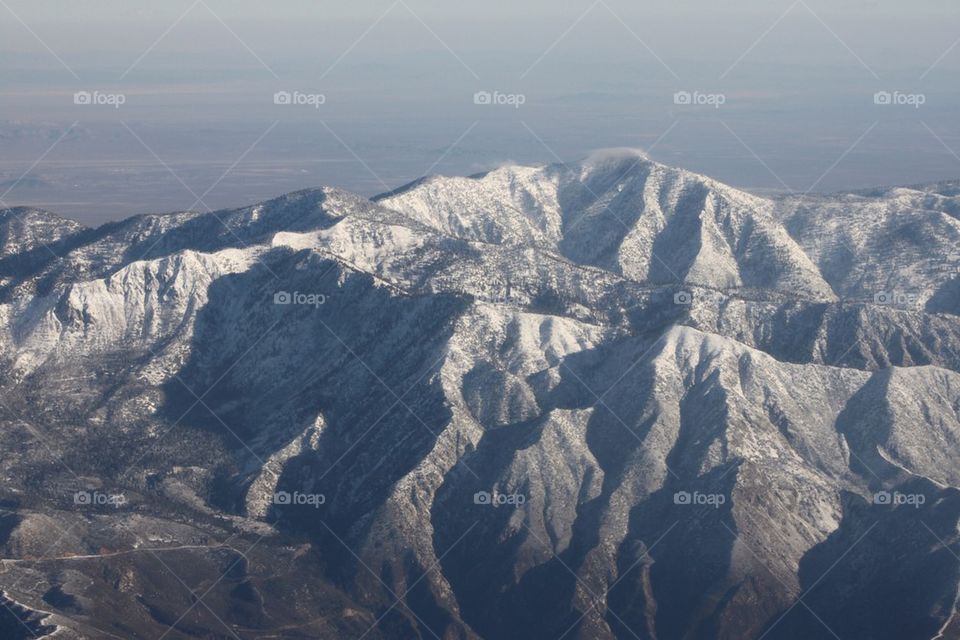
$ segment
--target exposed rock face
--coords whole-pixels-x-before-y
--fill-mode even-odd
[[[771,201],[625,151],[610,151],[573,166],[508,167],[470,178],[431,177],[370,201],[333,189],[305,191],[239,210],[137,217],[92,230],[41,212],[18,210],[0,215],[0,383],[3,591],[32,618],[10,634],[41,631],[67,637],[167,637],[413,638],[861,638],[900,640],[960,637],[955,614],[960,554],[960,197],[955,184]]]

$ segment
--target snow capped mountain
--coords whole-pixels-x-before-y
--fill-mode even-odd
[[[235,211],[139,216],[91,230],[44,212],[20,209],[0,213],[0,432],[2,485],[0,590],[26,623],[9,637],[170,637],[411,638],[866,638],[900,640],[960,637],[956,618],[960,509],[960,191],[948,184],[826,196],[761,198],[627,150],[609,150],[568,166],[504,167],[473,177],[430,177],[371,200],[331,188],[303,191]]]
[[[81,230],[83,225],[47,212],[21,207],[0,210],[0,257],[21,253],[58,241]]]
[[[658,164],[635,152],[615,150],[597,154],[574,166],[504,167],[474,178],[430,178],[377,200],[449,235],[489,243],[534,245],[557,252],[579,264],[597,266],[633,280],[666,283],[682,282],[725,289],[768,288],[824,300],[836,298],[803,250],[773,218],[773,203],[731,188],[702,176]]]
[[[866,195],[847,195],[834,197],[786,198],[778,208],[777,215],[838,293],[846,299],[865,294],[899,306],[930,305],[932,311],[956,312],[957,291],[955,284],[960,273],[960,197],[951,190],[922,190],[899,188]]]

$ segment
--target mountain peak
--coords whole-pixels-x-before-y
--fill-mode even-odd
[[[563,255],[577,264],[595,266],[637,281],[698,284],[720,288],[774,287],[828,300],[834,297],[829,285],[820,278],[814,266],[771,214],[773,203],[688,171],[656,163],[639,149],[621,148],[598,150],[574,165],[506,166],[471,178],[431,177],[379,198],[377,202],[450,236],[492,244],[532,246]]]

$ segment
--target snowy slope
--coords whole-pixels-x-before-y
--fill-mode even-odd
[[[610,150],[569,166],[505,167],[474,177],[429,177],[371,201],[331,188],[303,191],[235,211],[139,216],[91,230],[42,212],[19,210],[0,216],[0,421],[2,490],[0,586],[18,606],[49,613],[62,633],[88,637],[159,637],[207,589],[211,597],[176,629],[184,637],[210,637],[227,629],[240,637],[393,638],[789,638],[852,637],[926,640],[954,635],[960,491],[960,293],[957,289],[957,192],[950,184],[804,198],[762,199],[628,150]],[[77,503],[76,491],[125,496],[120,506]],[[278,501],[276,495],[323,497],[312,502]]]

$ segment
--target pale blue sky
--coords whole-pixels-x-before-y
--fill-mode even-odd
[[[651,156],[752,190],[832,190],[960,177],[957,73],[960,69],[960,8],[953,2],[743,0],[727,3],[686,0],[669,2],[497,0],[474,4],[424,0],[351,2],[176,0],[161,3],[124,0],[5,0],[0,7],[0,191],[6,204],[34,203],[92,223],[136,212],[189,208],[201,194],[211,207],[238,205],[301,187],[332,184],[370,195],[418,177],[422,172],[471,173],[508,161],[545,162],[575,159],[600,146],[654,146]],[[272,104],[276,91],[324,94],[326,102],[317,109]],[[124,94],[122,108],[72,104],[76,91]],[[477,90],[524,95],[522,108],[472,103]],[[722,108],[673,103],[678,91],[724,95]],[[874,104],[877,91],[924,96],[922,107]],[[25,171],[49,149],[43,160],[20,181]]]

